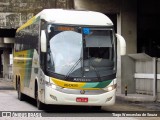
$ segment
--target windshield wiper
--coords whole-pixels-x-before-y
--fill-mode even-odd
[[[91,64],[91,68],[92,66],[95,72],[96,72],[97,78],[101,81],[102,81],[99,73],[96,68],[93,64],[91,60],[89,58],[89,60]]]
[[[82,61],[82,57],[80,57],[75,64],[74,64],[66,75],[65,77],[65,81],[69,76],[71,72],[72,73],[75,68],[79,63],[80,62]]]

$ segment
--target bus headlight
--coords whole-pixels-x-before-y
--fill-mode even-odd
[[[53,88],[51,89],[56,89],[56,85],[55,85],[52,83],[46,81],[45,84],[47,86]]]
[[[110,87],[107,87],[108,92],[109,91],[113,90],[113,86],[108,86]]]
[[[117,86],[117,84],[113,84],[115,85],[111,85],[105,88],[103,88],[103,90],[108,91],[108,92],[114,90]]]

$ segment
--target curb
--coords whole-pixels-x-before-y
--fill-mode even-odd
[[[0,90],[16,90],[12,87],[0,87]]]
[[[139,93],[137,97],[137,94],[131,94],[128,96],[123,95],[125,94],[119,94],[121,95],[116,95],[116,99],[120,101],[131,102],[155,102],[155,98],[152,96],[151,96],[145,95],[147,96],[143,95],[139,95]]]

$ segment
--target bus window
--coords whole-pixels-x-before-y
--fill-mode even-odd
[[[108,59],[112,60],[113,58],[112,54],[114,51],[113,52],[112,37],[112,31],[110,30],[90,30],[90,33],[89,33],[84,36],[86,45],[85,48],[86,46],[85,51],[85,57],[86,59],[92,57],[99,58]]]
[[[49,43],[50,49],[51,52],[49,54],[48,61],[52,61],[52,64],[54,63],[54,67],[55,73],[63,75],[67,75],[67,74],[76,62],[80,59],[81,55],[82,43],[82,35],[79,33],[72,31],[62,31],[64,32],[60,32],[51,38]],[[77,69],[81,67],[80,65],[81,64],[77,65],[75,69]],[[50,66],[51,64],[48,64],[48,66],[50,69],[50,71],[52,67],[53,69],[53,66]]]

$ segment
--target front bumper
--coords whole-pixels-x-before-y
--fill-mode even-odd
[[[45,88],[45,104],[49,104],[62,105],[75,105],[92,106],[106,106],[113,105],[115,102],[115,95],[116,89],[113,90],[109,92],[106,92],[102,94],[91,95],[79,94],[69,94],[58,91],[57,90],[47,86]],[[76,102],[76,98],[88,98],[88,102]]]

